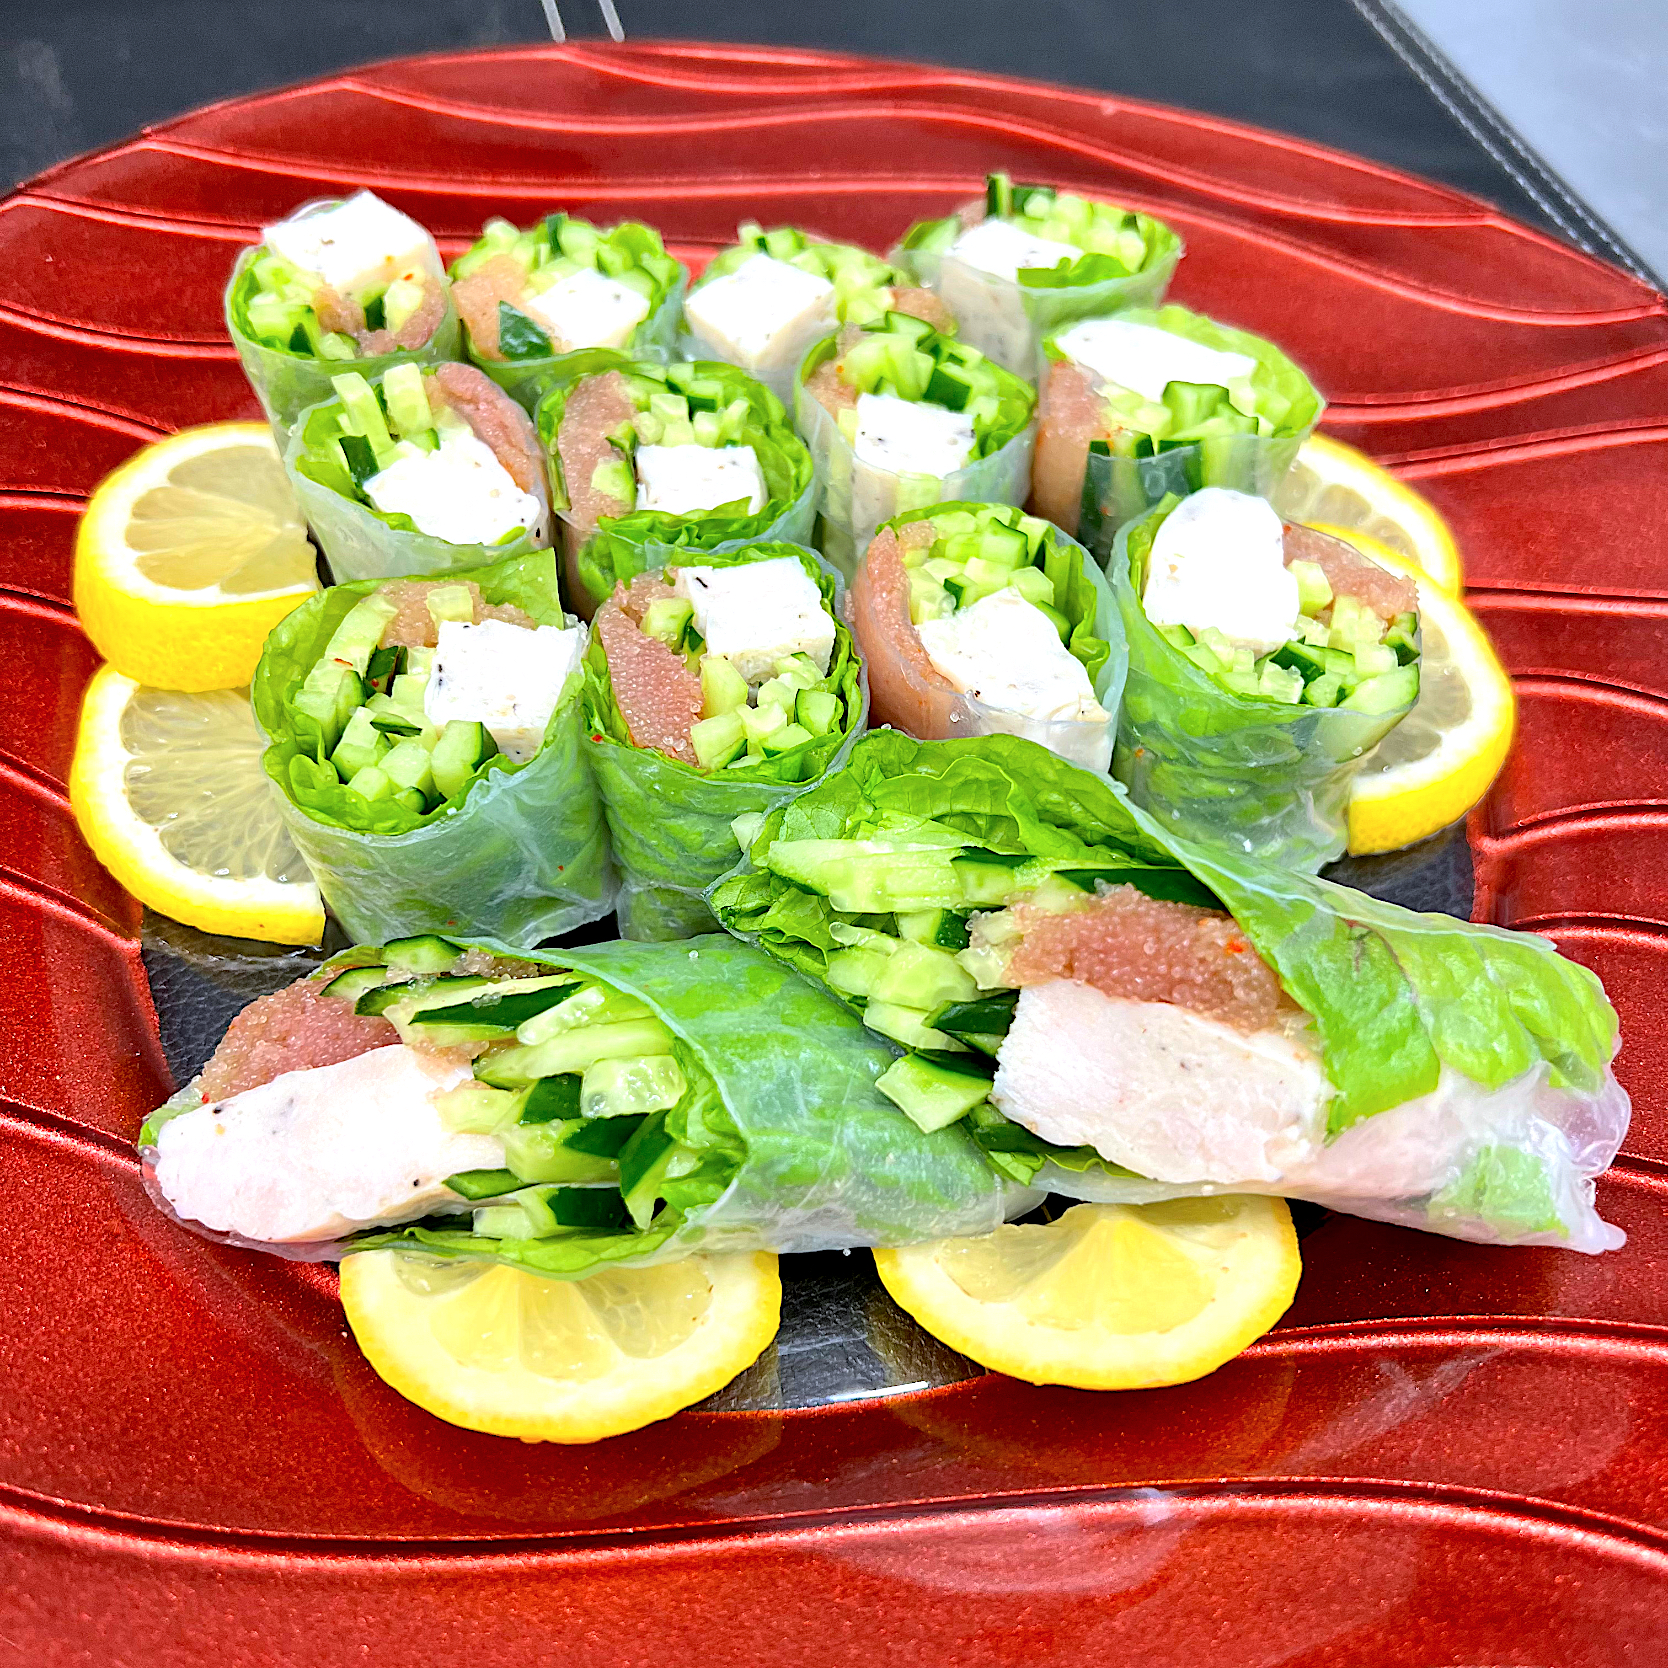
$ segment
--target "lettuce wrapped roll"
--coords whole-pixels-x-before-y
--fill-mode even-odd
[[[331,397],[331,377],[351,368],[370,380],[399,364],[437,365],[461,357],[460,326],[438,251],[428,231],[365,190],[346,200],[323,200],[301,206],[287,219],[263,229],[261,244],[240,254],[225,295],[225,318],[244,370],[283,448],[301,411]]]
[[[622,882],[617,908],[622,935],[661,941],[711,930],[715,922],[701,894],[738,858],[737,818],[756,816],[797,795],[838,765],[866,722],[868,695],[861,659],[841,615],[837,578],[812,552],[794,545],[762,542],[634,578],[599,610],[586,660],[587,753],[602,794]]]
[[[988,175],[985,199],[968,203],[954,214],[914,225],[893,258],[940,297],[960,323],[962,338],[1010,371],[1034,380],[1041,369],[1041,342],[1075,320],[1098,317],[1133,307],[1158,304],[1183,253],[1181,240],[1168,226],[1148,216],[1047,186],[1013,184],[1005,174]]]
[[[879,1084],[924,1129],[963,1123],[996,1167],[1012,1178],[1079,1198],[1136,1203],[1218,1192],[1280,1194],[1463,1239],[1601,1251],[1624,1239],[1595,1213],[1593,1179],[1611,1163],[1628,1126],[1629,1100],[1611,1073],[1617,1021],[1597,979],[1537,937],[1408,910],[1172,835],[1110,784],[1017,737],[922,743],[883,729],[859,741],[845,770],[767,819],[742,866],[711,894],[723,923],[844,996],[869,1026],[911,1050]]]
[[[502,218],[488,221],[479,240],[451,267],[453,293],[469,358],[531,412],[570,354],[589,349],[616,349],[631,358],[665,362],[672,359],[686,274],[650,226],[628,222],[605,231],[579,219],[555,212],[524,232]]]
[[[1121,617],[1105,577],[1085,550],[1053,527],[1010,506],[949,504],[895,518],[872,539],[851,591],[851,621],[869,672],[872,720],[927,740],[996,733],[1026,736],[1092,771],[1109,770],[1126,663]]]
[[[1268,862],[1311,871],[1344,852],[1349,788],[1365,754],[1409,713],[1419,693],[1420,655],[1416,588],[1343,541],[1302,525],[1284,525],[1264,498],[1208,487],[1179,502],[1170,499],[1119,535],[1108,572],[1122,617],[1129,659],[1113,769],[1137,802],[1181,835],[1228,844]]]
[[[335,397],[301,414],[284,459],[303,511],[336,579],[345,581],[466,570],[524,554],[550,544],[550,497],[543,453],[531,421],[519,405],[472,366],[450,363],[428,371],[412,364],[394,366],[373,384],[352,371],[331,380]]]
[[[759,541],[808,542],[815,518],[815,485],[810,454],[772,392],[732,366],[708,360],[659,366],[601,351],[573,357],[537,409],[537,423],[556,490],[569,601],[587,619],[616,586],[688,553],[728,549]]]
[[[923,1134],[875,1089],[893,1054],[826,995],[753,948],[716,934],[675,947],[610,943],[510,960],[501,945],[462,946],[433,935],[345,953],[319,974],[258,1001],[238,1016],[203,1073],[150,1118],[139,1136],[147,1188],[162,1210],[206,1236],[298,1260],[334,1260],[360,1250],[399,1245],[438,1258],[491,1259],[559,1278],[582,1278],[606,1266],[722,1250],[803,1251],[905,1242],[994,1229],[1016,1191],[990,1170],[963,1129]]]
[[[583,754],[582,667],[588,630],[561,610],[554,554],[544,551],[452,577],[343,584],[316,595],[273,629],[251,688],[255,716],[269,743],[263,757],[286,827],[317,879],[326,903],[352,937],[379,940],[439,930],[492,936],[523,947],[599,918],[613,907],[614,883],[601,800]]]
[[[849,325],[813,348],[802,363],[795,389],[795,419],[811,450],[821,485],[821,549],[848,580],[880,524],[906,511],[949,500],[1021,504],[1028,490],[1036,395],[1029,385],[964,343],[950,339],[914,317],[891,311],[870,325]]]
[[[1031,508],[1077,536],[1104,562],[1118,528],[1166,497],[1216,485],[1272,499],[1325,405],[1302,371],[1273,344],[1174,305],[1084,321],[1046,341],[1047,364],[1040,387]]]
[[[955,334],[954,316],[930,290],[910,286],[905,274],[858,246],[816,240],[796,228],[764,229],[751,221],[738,228],[738,243],[716,255],[685,298],[680,358],[725,361],[765,384],[783,402],[791,401],[795,374],[808,348],[844,324],[874,323],[889,311],[917,316],[945,334]]]

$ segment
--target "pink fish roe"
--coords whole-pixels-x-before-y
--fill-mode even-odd
[[[1050,365],[1042,383],[1038,409],[1038,430],[1033,462],[1031,510],[1054,523],[1073,535],[1079,526],[1083,486],[1091,439],[1107,437],[1105,388],[1088,370],[1072,361],[1061,360]]]
[[[486,620],[498,620],[534,630],[537,624],[525,611],[512,604],[488,604],[483,602],[478,584],[471,580],[412,581],[400,580],[382,586],[380,594],[396,605],[396,612],[385,628],[380,641],[382,646],[436,646],[438,628],[427,606],[427,597],[438,588],[455,589],[460,583],[468,589],[473,603],[472,623],[479,624]]]
[[[1054,912],[1033,904],[1019,904],[1010,913],[1023,935],[1007,966],[1007,980],[1018,988],[1063,979],[1088,984],[1109,996],[1126,1000],[1171,1003],[1248,1033],[1266,1029],[1292,1007],[1273,972],[1228,914],[1149,897],[1131,885],[1112,886],[1067,912]]]
[[[957,326],[957,321],[942,299],[934,292],[924,288],[912,287],[899,287],[892,290],[891,311],[921,319],[939,333],[953,333]]]
[[[950,717],[955,690],[932,663],[910,618],[908,573],[903,560],[904,550],[929,546],[935,539],[930,522],[907,523],[899,532],[883,527],[871,542],[851,588],[848,604],[851,627],[868,665],[871,694],[871,725],[889,724],[923,739],[941,739],[950,736]]]
[[[548,504],[543,451],[536,430],[526,411],[476,367],[459,363],[448,363],[438,366],[428,384],[431,403],[437,403],[435,389],[445,404],[465,419],[478,440],[489,447],[517,486]]]
[[[1413,582],[1379,567],[1344,541],[1301,524],[1285,524],[1283,544],[1285,565],[1301,560],[1321,566],[1335,595],[1349,596],[1387,621],[1417,608],[1417,591]]]
[[[638,621],[650,601],[673,594],[657,577],[638,575],[629,594],[621,584],[595,615],[594,629],[606,656],[613,694],[634,746],[661,751],[690,765],[698,762],[689,738],[692,725],[702,717],[702,684],[682,658],[665,644],[641,631]]]
[[[200,1086],[207,1101],[217,1101],[259,1086],[289,1072],[334,1064],[399,1041],[395,1027],[384,1017],[356,1015],[352,1002],[322,994],[327,980],[306,978],[257,1000],[237,1015],[202,1073]]]
[[[557,434],[557,450],[570,505],[563,517],[580,543],[592,535],[601,516],[620,516],[634,506],[593,484],[593,475],[598,465],[618,459],[608,436],[621,424],[635,418],[637,409],[624,379],[617,370],[581,379],[567,399]]]
[[[506,253],[500,253],[485,261],[467,277],[454,281],[452,288],[453,300],[462,321],[468,330],[472,347],[482,357],[498,360],[503,358],[499,342],[500,302],[518,305],[526,287],[527,275],[517,259]]]

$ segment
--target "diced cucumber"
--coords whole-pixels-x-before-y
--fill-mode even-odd
[[[955,1036],[968,1039],[979,1037],[1004,1037],[1011,1025],[1018,998],[1018,991],[1005,991],[969,1000],[949,1002],[929,1015],[929,1022],[934,1028]]]
[[[498,1198],[516,1191],[525,1185],[524,1179],[508,1169],[484,1169],[458,1173],[446,1178],[443,1184],[453,1192],[470,1201]]]
[[[612,458],[597,464],[593,470],[590,483],[593,490],[630,505],[635,503],[637,486],[635,475],[631,465],[622,459]]]
[[[766,737],[788,724],[788,715],[780,706],[771,704],[763,706],[740,709],[739,715],[742,719],[749,743],[763,743]]]
[[[390,941],[384,948],[384,958],[388,966],[415,976],[444,973],[452,967],[463,953],[458,946],[438,935],[423,934]]]
[[[953,861],[954,849],[913,850],[863,841],[825,840],[774,841],[764,859],[768,867],[780,876],[827,896],[835,909],[848,914],[885,913],[940,907],[959,907],[969,900]]]
[[[533,1045],[519,1044],[484,1057],[475,1065],[476,1078],[498,1087],[515,1088],[543,1077],[572,1072],[582,1072],[600,1060],[646,1054],[670,1052],[674,1037],[658,1019],[648,1018],[617,1023],[580,1026]]]
[[[396,791],[395,784],[376,766],[367,766],[358,771],[346,784],[350,790],[369,802],[392,797]]]
[[[486,1084],[471,1080],[433,1096],[433,1103],[444,1125],[456,1133],[497,1134],[515,1124],[521,1114],[523,1094],[490,1087]]]
[[[814,737],[833,734],[840,727],[841,703],[837,695],[827,690],[805,689],[798,693],[795,705],[796,723]]]
[[[383,411],[374,391],[364,377],[357,372],[348,372],[332,378],[332,387],[343,408],[343,426],[346,433],[362,436],[370,445],[379,469],[386,468],[393,458],[394,446]]]
[[[942,581],[921,572],[909,574],[909,610],[911,623],[917,625],[947,617],[954,612],[956,603]]]
[[[1363,644],[1354,651],[1355,668],[1361,681],[1378,677],[1395,670],[1400,663],[1394,649],[1386,644]]]
[[[396,677],[392,683],[389,699],[391,709],[404,716],[420,728],[426,724],[425,698],[430,675],[427,671],[412,670]]]
[[[524,1044],[536,1044],[581,1026],[603,1023],[610,1024],[651,1017],[651,1009],[634,997],[595,984],[583,986],[554,1005],[524,1021],[517,1027],[517,1040]]]
[[[908,1048],[921,1048],[948,1052],[967,1051],[966,1045],[959,1040],[928,1025],[926,1015],[922,1010],[898,1004],[870,1000],[862,1012],[865,1025]]]
[[[899,933],[905,939],[953,951],[966,948],[969,942],[966,917],[947,908],[898,913],[897,924]]]
[[[382,390],[390,427],[402,436],[416,434],[433,428],[434,419],[423,384],[422,370],[417,364],[408,362],[395,365],[386,372],[382,381]]]
[[[376,687],[378,693],[385,691],[395,675],[404,670],[405,647],[397,645],[393,645],[376,649],[370,657],[364,677],[366,682]]]
[[[587,1067],[582,1077],[581,1112],[585,1118],[605,1118],[662,1111],[676,1106],[688,1087],[684,1074],[675,1057],[663,1053],[601,1060]]]
[[[845,994],[867,998],[871,995],[875,985],[884,975],[889,958],[886,954],[870,950],[848,948],[835,952],[829,957],[825,973],[826,983]]]
[[[1378,643],[1383,633],[1383,623],[1375,612],[1351,596],[1341,595],[1334,598],[1328,642],[1335,648],[1353,652],[1361,645]]]
[[[780,708],[792,719],[799,690],[795,683],[777,674],[761,683],[757,691],[756,700],[758,706],[774,705]]]
[[[682,643],[685,631],[693,616],[693,606],[688,600],[676,597],[656,599],[648,604],[641,623],[641,630],[647,635],[676,649]]]
[[[1307,616],[1316,615],[1333,601],[1333,590],[1320,564],[1299,560],[1288,563],[1288,570],[1298,585],[1300,612]]]
[[[1413,704],[1419,693],[1419,669],[1417,665],[1406,665],[1363,682],[1340,703],[1344,708],[1367,713],[1380,714]]]
[[[1055,602],[1054,586],[1042,569],[1032,566],[1021,566],[1011,575],[1008,585],[1026,600],[1041,607],[1053,610]]]
[[[703,700],[703,718],[711,718],[742,709],[748,705],[749,684],[730,659],[720,655],[708,654],[701,661],[700,672]]]
[[[704,447],[716,447],[720,444],[722,433],[722,421],[716,413],[708,411],[695,412],[691,420],[695,443]]]
[[[762,742],[762,751],[766,757],[779,756],[815,739],[810,731],[797,723],[788,723],[765,736]]]
[[[451,799],[465,790],[480,767],[498,753],[498,749],[485,725],[475,721],[452,720],[447,722],[432,750],[430,760],[434,789],[442,799]]]
[[[577,1120],[580,1116],[581,1074],[570,1073],[540,1079],[527,1090],[520,1121],[528,1125]]]
[[[506,1162],[523,1182],[586,1184],[618,1181],[618,1168],[612,1158],[575,1150],[567,1144],[565,1137],[570,1126],[556,1121],[534,1124],[518,1124],[502,1131]]]
[[[1303,702],[1314,707],[1329,708],[1337,705],[1344,692],[1341,679],[1335,674],[1327,673],[1306,683],[1303,693]]]
[[[971,976],[957,963],[948,951],[917,942],[905,942],[888,958],[885,969],[869,993],[872,1000],[888,1003],[900,1003],[930,1013],[946,1003],[969,1001],[976,997],[978,988]]]
[[[407,1010],[403,1004],[395,1004],[388,1013],[402,1032],[436,1049],[480,1041],[508,1040],[522,1022],[558,1004],[581,987],[556,974],[550,978],[490,983],[472,991],[464,980],[444,979],[428,989],[445,991],[440,999],[427,999]]]
[[[690,727],[690,741],[700,766],[705,769],[717,769],[727,765],[745,751],[748,737],[747,729],[740,711],[731,710],[701,720]]]
[[[1021,530],[992,519],[986,523],[980,535],[982,560],[1011,571],[1029,564],[1031,551],[1029,541]]]
[[[442,1007],[461,1001],[487,984],[483,976],[438,974],[433,976],[422,975],[420,983],[408,977],[367,991],[357,999],[355,1011],[361,1015],[385,1015],[396,1008],[401,1011],[392,1017],[408,1021],[414,1012],[431,1007]],[[408,970],[395,968],[390,970],[402,974]]]
[[[334,750],[352,713],[365,699],[365,687],[351,667],[333,659],[324,659],[312,668],[294,698],[295,709],[314,719],[320,729],[325,757]]]
[[[360,770],[377,764],[389,749],[389,742],[375,727],[372,713],[363,705],[354,710],[330,759],[344,780],[348,781]]]
[[[684,1169],[694,1156],[666,1130],[664,1114],[646,1117],[619,1154],[621,1189],[626,1208],[634,1224],[641,1230],[650,1226],[665,1180],[677,1169]]]
[[[365,993],[382,985],[388,972],[381,964],[373,966],[353,967],[339,974],[323,987],[322,994],[328,995],[355,1002]]]
[[[396,787],[391,797],[395,803],[416,814],[426,814],[428,807],[428,797],[421,791]]]
[[[474,597],[468,586],[463,584],[436,586],[424,598],[427,611],[436,626],[446,622],[469,623],[474,619]]]
[[[481,1237],[505,1239],[549,1238],[573,1228],[616,1230],[624,1225],[625,1213],[619,1191],[612,1187],[537,1184],[521,1189],[499,1203],[473,1212],[473,1231]]]
[[[647,410],[664,421],[687,420],[690,414],[689,402],[685,396],[668,391],[651,394]]]
[[[1025,859],[1016,857],[1009,861],[1003,861],[999,854],[959,854],[954,857],[952,866],[963,895],[956,901],[979,907],[999,907],[1005,905],[1021,887],[1014,872]]]
[[[376,650],[385,627],[396,611],[395,605],[379,592],[373,592],[358,601],[337,624],[320,662],[341,662],[349,665],[362,677],[366,674],[371,657]]]
[[[876,1079],[876,1086],[926,1134],[954,1123],[990,1095],[990,1080],[980,1075],[967,1075],[910,1054],[898,1059]]]
[[[1269,698],[1286,703],[1296,704],[1301,701],[1304,688],[1304,680],[1299,672],[1285,668],[1270,658],[1264,662],[1258,674],[1257,685],[1259,693]]]
[[[427,795],[434,791],[431,752],[418,737],[408,737],[395,744],[379,762],[378,767],[399,789],[411,790]]]

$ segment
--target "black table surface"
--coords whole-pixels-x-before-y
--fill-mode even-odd
[[[1466,108],[1465,92],[1406,64],[1380,32],[1385,16],[1374,0],[967,0],[819,0],[617,0],[630,39],[704,39],[845,50],[1067,82],[1199,109],[1338,146],[1472,192],[1557,235],[1572,223],[1544,210],[1534,180],[1495,157],[1450,107]],[[205,103],[399,55],[549,38],[538,0],[5,0],[0,5],[0,168],[6,184]],[[574,37],[603,33],[597,0],[560,0],[561,16]]]

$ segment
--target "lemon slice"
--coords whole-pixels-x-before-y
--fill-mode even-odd
[[[775,1336],[780,1320],[781,1290],[775,1254],[696,1255],[648,1267],[611,1269],[580,1280],[555,1279],[490,1262],[441,1262],[393,1249],[350,1255],[341,1266],[341,1293],[350,1327],[372,1367],[394,1390],[442,1420],[473,1430],[535,1441],[582,1443],[619,1435],[672,1415],[718,1390],[756,1360]]]
[[[1288,1208],[1281,1198],[1219,1196],[1144,1206],[1078,1204],[1051,1223],[1001,1226],[993,1234],[874,1252],[880,1276],[889,1294],[931,1334],[984,1366],[1023,1380],[1095,1389],[1132,1389],[1177,1384],[1205,1376],[1239,1353],[1280,1319],[1292,1300],[1302,1267]]]
[[[176,692],[145,688],[107,665],[92,678],[84,700],[69,783],[71,803],[78,825],[95,854],[130,893],[165,915],[211,933],[291,944],[317,944],[325,925],[319,891],[280,820],[274,792],[260,764],[263,745],[245,691]]]
[[[1462,602],[1430,580],[1401,555],[1368,536],[1339,527],[1319,529],[1347,539],[1379,564],[1414,580],[1417,588],[1421,635],[1420,694],[1410,713],[1368,755],[1354,781],[1348,811],[1348,850],[1355,855],[1378,853],[1414,844],[1460,819],[1485,795],[1505,760],[1515,732],[1515,698],[1510,680],[1479,623]]]
[[[124,674],[155,688],[193,691],[242,687],[251,680],[266,636],[275,624],[319,588],[313,549],[270,430],[262,423],[239,422],[193,427],[143,449],[99,484],[80,523],[75,553],[73,595],[82,624],[102,656]]]
[[[1323,530],[1359,532],[1391,548],[1449,592],[1458,594],[1464,584],[1460,555],[1450,530],[1428,501],[1357,449],[1322,435],[1312,435],[1304,444],[1293,467],[1273,499],[1275,507],[1285,519],[1323,526]]]

